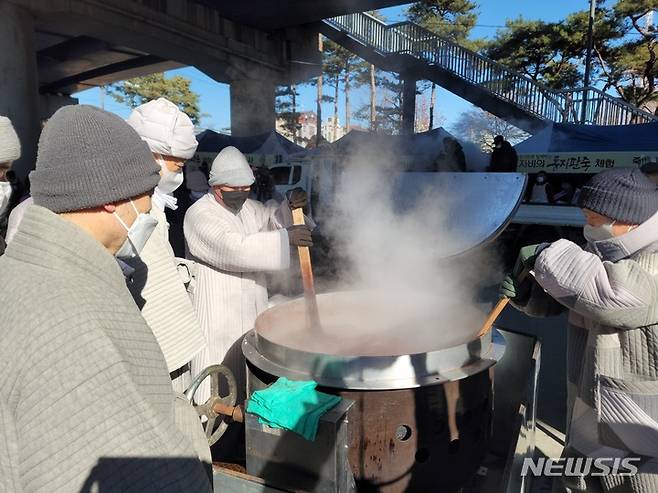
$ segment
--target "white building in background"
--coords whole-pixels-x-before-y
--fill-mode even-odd
[[[315,112],[311,111],[299,113],[298,122],[298,137],[304,142],[308,142],[315,139],[316,134],[317,130],[317,116]]]
[[[300,112],[298,116],[297,135],[297,144],[304,145],[315,140],[317,129],[317,114],[312,111]],[[321,130],[323,138],[329,142],[333,142],[341,138],[347,133],[344,127],[341,126],[339,118],[329,117],[322,123]],[[294,137],[291,131],[286,127],[284,119],[278,118],[276,121],[276,131],[293,142]],[[350,128],[357,128],[353,124]]]
[[[329,142],[333,142],[339,139],[345,135],[345,129],[340,125],[340,121],[338,117],[329,117],[326,121],[322,123],[322,134],[325,139]]]

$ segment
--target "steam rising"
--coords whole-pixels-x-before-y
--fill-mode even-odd
[[[404,331],[406,338],[414,338],[414,346],[426,346],[424,350],[435,349],[470,339],[479,329],[490,306],[477,300],[482,286],[494,283],[497,275],[497,259],[490,253],[478,253],[456,258],[444,258],[460,240],[460,229],[447,226],[456,222],[447,214],[459,212],[460,207],[477,207],[477,204],[459,204],[459,189],[449,195],[440,195],[432,190],[420,197],[411,197],[394,187],[397,173],[394,157],[384,149],[376,153],[358,154],[346,164],[337,189],[335,212],[328,221],[328,228],[346,264],[338,288],[371,292],[371,301],[379,312],[374,318],[391,321],[387,326],[372,327],[373,335],[386,338],[385,331]]]

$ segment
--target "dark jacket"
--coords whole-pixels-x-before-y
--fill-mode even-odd
[[[457,140],[449,139],[444,142],[444,147],[442,152],[437,157],[434,163],[434,167],[435,171],[448,171],[452,172],[461,171],[466,171],[466,166],[465,155],[462,146]]]
[[[494,148],[494,149],[491,155],[490,165],[488,169],[489,172],[516,172],[518,161],[518,157],[516,152],[509,142],[505,141],[502,144],[501,148]]]
[[[466,164],[465,155],[462,147],[460,143],[455,140],[449,142],[446,146],[446,158],[448,162],[452,164],[452,167],[459,171],[466,171]]]

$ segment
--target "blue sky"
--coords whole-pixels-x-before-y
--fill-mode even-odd
[[[549,1],[529,0],[475,0],[479,5],[479,16],[477,24],[472,33],[472,38],[485,38],[495,36],[496,29],[503,26],[506,20],[521,16],[528,19],[539,19],[547,21],[556,21],[575,11],[588,9],[589,0],[553,0]],[[200,95],[201,112],[208,115],[200,126],[217,130],[227,129],[230,125],[230,108],[229,85],[219,83],[192,67],[168,71],[168,75],[180,74],[192,80],[192,89]],[[460,114],[473,107],[469,103],[438,87],[437,98],[437,109],[443,120],[442,125],[448,128],[457,120]],[[298,111],[315,110],[315,88],[310,86],[299,85]],[[91,89],[74,95],[82,103],[100,106],[101,98],[99,89]],[[107,95],[104,99],[105,108],[125,118],[131,112],[129,108],[116,102]],[[366,87],[351,93],[351,101],[353,110],[366,103],[368,95]],[[401,20],[405,6],[385,9],[381,11],[390,23]],[[323,108],[324,119],[333,114],[333,103],[324,103]],[[339,120],[344,123],[344,103],[341,98],[339,105]],[[419,97],[429,98],[428,93]],[[330,87],[325,89],[328,96]]]

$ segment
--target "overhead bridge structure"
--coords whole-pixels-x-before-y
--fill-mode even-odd
[[[275,125],[275,87],[305,80],[318,74],[321,66],[316,23],[324,18],[404,3],[403,0],[49,0],[0,0],[0,114],[11,118],[22,142],[23,158],[15,164],[19,176],[25,177],[34,164],[41,121],[46,119],[60,106],[77,102],[70,95],[85,89],[183,66],[194,66],[215,80],[230,85],[231,130],[236,135],[252,135],[272,130]]]
[[[406,80],[412,81],[423,79],[432,81],[473,104],[531,133],[535,132],[551,122],[564,123],[583,123],[601,125],[618,125],[656,121],[655,116],[593,87],[561,91],[553,90],[527,76],[516,72],[499,63],[410,22],[387,24],[366,13],[353,13],[326,19],[318,26],[323,34],[377,67],[402,74]],[[583,104],[585,109],[583,122]]]

